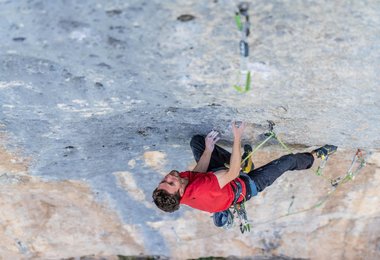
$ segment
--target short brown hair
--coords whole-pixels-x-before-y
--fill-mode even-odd
[[[179,209],[180,205],[180,195],[178,190],[175,194],[171,194],[165,190],[160,189],[156,188],[153,192],[152,196],[154,202],[158,208],[166,212],[173,212]]]

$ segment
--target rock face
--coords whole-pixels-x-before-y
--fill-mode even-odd
[[[3,150],[0,150],[0,155],[2,166],[0,173],[0,203],[2,211],[1,218],[1,230],[0,237],[4,245],[0,251],[2,259],[36,258],[53,259],[91,254],[96,247],[96,253],[111,255],[117,252],[128,254],[133,253],[137,254],[143,251],[143,242],[140,238],[139,231],[132,225],[122,223],[117,215],[110,208],[95,201],[93,193],[86,183],[78,181],[52,181],[46,182],[38,177],[30,176],[25,172],[23,164],[18,162],[17,158]]]
[[[178,259],[212,256],[305,258],[310,259],[380,259],[380,176],[379,172],[380,162],[380,99],[378,86],[380,71],[380,5],[378,1],[335,2],[331,1],[250,1],[251,26],[249,68],[252,74],[252,90],[246,93],[239,93],[232,87],[239,79],[239,34],[234,23],[235,2],[224,0],[206,1],[87,1],[0,1],[1,28],[0,75],[0,201],[2,212],[0,216],[1,259],[59,259],[86,255],[107,256],[112,260],[117,255],[160,255]],[[228,147],[232,136],[229,125],[232,119],[246,120],[249,125],[243,142],[257,144],[263,139],[269,119],[276,123],[275,129],[285,143],[295,151],[308,151],[327,142],[340,147],[325,169],[326,178],[335,178],[345,173],[357,148],[363,148],[369,156],[367,165],[354,180],[340,186],[318,207],[312,208],[323,200],[332,188],[327,180],[314,174],[317,164],[311,170],[287,173],[266,190],[247,204],[253,227],[251,234],[241,235],[237,228],[227,231],[214,227],[209,214],[182,207],[181,211],[168,215],[157,210],[151,202],[151,192],[165,173],[172,169],[185,170],[195,167],[188,144],[192,135],[216,129],[222,133],[222,144]],[[254,162],[259,166],[285,153],[275,142],[271,142],[254,156]]]
[[[379,205],[378,187],[380,180],[378,175],[379,167],[373,162],[379,158],[378,153],[372,157],[370,165],[358,175],[356,179],[341,186],[325,200],[332,188],[328,181],[314,174],[315,167],[308,171],[290,172],[280,178],[275,184],[247,203],[249,217],[252,221],[252,231],[248,234],[241,234],[237,227],[233,230],[227,231],[213,227],[209,214],[190,210],[183,213],[182,218],[172,220],[151,222],[149,225],[160,230],[166,241],[176,246],[172,248],[172,255],[179,259],[184,253],[190,257],[199,257],[198,249],[206,253],[202,254],[246,256],[270,255],[317,259],[376,259],[379,254],[379,237],[378,233],[379,219]],[[325,171],[328,178],[335,178],[342,174],[342,170],[351,163],[347,152],[334,157]],[[277,155],[272,152],[259,154],[256,163],[260,165]],[[315,206],[323,201],[320,207]]]

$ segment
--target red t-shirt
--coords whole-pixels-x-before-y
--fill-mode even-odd
[[[218,182],[216,175],[212,172],[202,173],[187,171],[188,172],[182,172],[179,174],[181,178],[186,178],[189,180],[188,184],[180,201],[181,204],[184,204],[197,209],[213,213],[214,212],[219,212],[225,210],[229,208],[233,202],[234,198],[234,192],[231,186],[231,184],[236,187],[235,182],[230,182],[232,183],[226,185],[221,189]],[[238,202],[242,201],[244,198],[243,194],[246,195],[246,188],[244,182],[239,178],[235,179],[242,184],[242,195],[239,196]]]

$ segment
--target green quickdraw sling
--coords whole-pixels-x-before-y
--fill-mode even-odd
[[[358,174],[366,165],[366,159],[369,155],[369,153],[365,154],[361,149],[357,149],[357,150],[348,169],[345,174],[334,179],[330,179],[321,174],[321,172],[317,170],[316,175],[324,177],[330,182],[332,188],[330,190],[325,196],[312,206],[308,208],[292,212],[290,210],[294,202],[294,197],[293,195],[292,200],[288,209],[288,213],[279,217],[279,218],[304,212],[317,208],[324,204],[343,184],[355,179]]]
[[[250,33],[250,24],[248,12],[249,8],[249,4],[246,2],[242,2],[238,4],[238,11],[235,12],[235,21],[238,29],[241,33],[241,39],[239,43],[240,57],[240,68],[239,79],[237,84],[233,86],[237,91],[243,93],[249,91],[251,86],[251,73],[252,72],[248,71],[247,65],[249,54],[249,47],[247,39]]]
[[[327,193],[325,197],[313,205],[311,207],[293,212],[291,212],[295,197],[293,195],[287,213],[277,218],[276,219],[308,211],[319,207],[325,203],[331,196],[334,193],[344,184],[354,179],[358,174],[366,165],[366,159],[368,155],[364,153],[361,149],[357,149],[357,150],[347,171],[344,175],[333,179],[328,178],[322,174],[329,158],[329,156],[324,156],[316,171],[316,175],[324,178],[328,180],[332,187],[332,189]],[[245,146],[241,164],[242,166],[243,172],[247,173],[252,170],[253,164],[250,165],[248,162],[253,160],[249,160],[256,152],[270,140],[273,138],[286,150],[291,153],[293,153],[277,135],[274,131],[275,122],[268,120],[269,127],[269,131],[263,135],[267,137],[253,149],[249,146]],[[242,203],[234,203],[231,207],[232,211],[229,209],[224,212],[226,220],[228,215],[228,224],[222,228],[228,229],[234,226],[234,218],[238,218],[240,223],[240,230],[243,234],[246,231],[250,231],[251,227],[251,221],[248,220],[247,213],[245,207],[245,203],[248,199],[245,198]],[[235,193],[235,199],[240,196],[241,191],[237,190]],[[229,165],[225,164],[228,169]]]

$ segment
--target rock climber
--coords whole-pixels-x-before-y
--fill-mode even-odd
[[[190,144],[194,157],[197,163],[195,167],[192,171],[188,171],[180,172],[173,170],[164,177],[152,194],[153,199],[158,208],[166,212],[173,212],[179,209],[180,204],[188,205],[193,208],[212,213],[225,211],[235,203],[239,203],[247,200],[261,192],[283,174],[287,171],[308,169],[312,166],[315,158],[323,158],[335,152],[338,148],[333,145],[325,145],[311,152],[291,154],[285,155],[261,167],[254,169],[247,174],[242,174],[241,169],[241,139],[246,125],[243,121],[238,123],[232,122],[233,141],[232,154],[215,144],[220,139],[218,131],[212,131],[205,137],[200,135],[196,135],[192,137]],[[226,168],[225,164],[229,164],[229,168]]]

